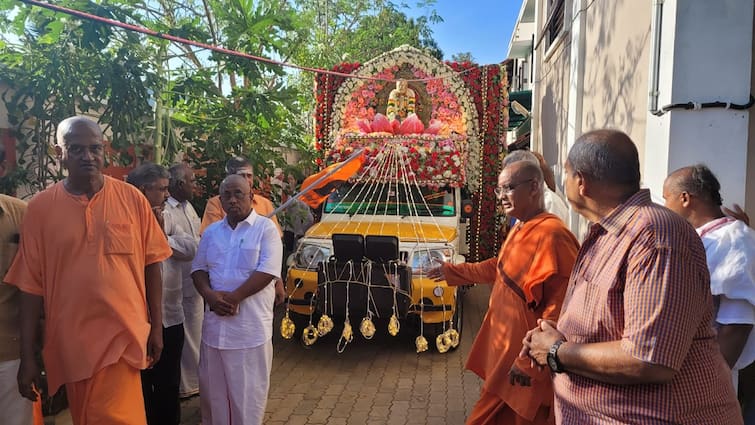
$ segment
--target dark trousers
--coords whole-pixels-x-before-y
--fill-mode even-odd
[[[184,330],[183,323],[163,329],[163,350],[159,361],[150,369],[142,370],[141,375],[147,421],[149,425],[180,425],[180,404],[179,399],[180,367],[181,355],[184,342]]]

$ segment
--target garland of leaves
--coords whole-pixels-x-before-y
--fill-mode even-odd
[[[471,100],[473,107],[471,113],[475,120],[467,134],[469,166],[467,176],[467,184],[476,203],[476,212],[471,221],[471,227],[468,236],[470,244],[470,260],[477,261],[495,256],[500,246],[499,217],[496,212],[497,204],[494,192],[501,166],[501,160],[505,152],[505,134],[508,124],[508,80],[505,67],[498,65],[479,66],[468,62],[445,62],[446,66],[457,72],[467,93],[457,97]],[[338,104],[336,99],[347,99],[348,96],[339,95],[346,78],[323,74],[316,74],[315,138],[316,163],[324,167],[327,154],[335,141],[332,137],[337,116],[345,109],[345,105]],[[343,63],[332,67],[334,71],[351,73],[367,71],[358,63]],[[493,237],[482,237],[489,234]],[[479,150],[471,148],[479,146]]]

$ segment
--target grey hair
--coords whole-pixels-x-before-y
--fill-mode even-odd
[[[524,150],[517,150],[507,154],[504,158],[502,162],[502,168],[505,168],[510,165],[516,162],[524,161],[528,161],[540,166],[539,160],[532,152]]]
[[[709,168],[703,164],[697,164],[695,165],[682,168],[673,172],[671,176],[677,176],[674,186],[679,193],[686,192],[702,199],[717,206],[721,206],[723,202],[720,192],[721,187],[719,181]]]
[[[185,163],[176,163],[171,166],[168,170],[170,177],[170,189],[176,188],[179,181],[184,181],[188,176],[189,166]]]
[[[635,190],[639,190],[640,184],[640,176],[639,157],[636,147],[630,138],[625,133],[615,130],[596,130],[584,134],[580,136],[570,150],[567,159],[573,174],[580,173],[589,179],[611,185],[625,186]]]
[[[138,188],[155,183],[159,179],[170,179],[170,173],[162,166],[152,163],[143,163],[127,174],[126,182],[131,184]]]
[[[101,138],[102,136],[102,130],[96,122],[84,116],[72,116],[61,121],[56,128],[56,143],[60,146],[65,146],[66,133],[75,125],[83,124],[98,132]]]

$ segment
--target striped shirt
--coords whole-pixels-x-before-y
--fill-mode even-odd
[[[621,341],[621,347],[635,358],[674,369],[677,373],[669,384],[615,385],[568,373],[554,375],[555,408],[558,424],[614,424],[743,424],[724,359],[720,354],[713,325],[714,311],[704,248],[694,229],[680,216],[652,202],[648,190],[640,190],[598,223],[592,225],[578,255],[557,327],[570,342],[585,343]]]

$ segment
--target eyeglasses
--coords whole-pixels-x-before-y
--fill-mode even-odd
[[[535,180],[534,178],[530,178],[517,183],[512,183],[507,185],[497,186],[494,191],[497,199],[501,199],[504,195],[510,196],[514,191],[517,187]]]

